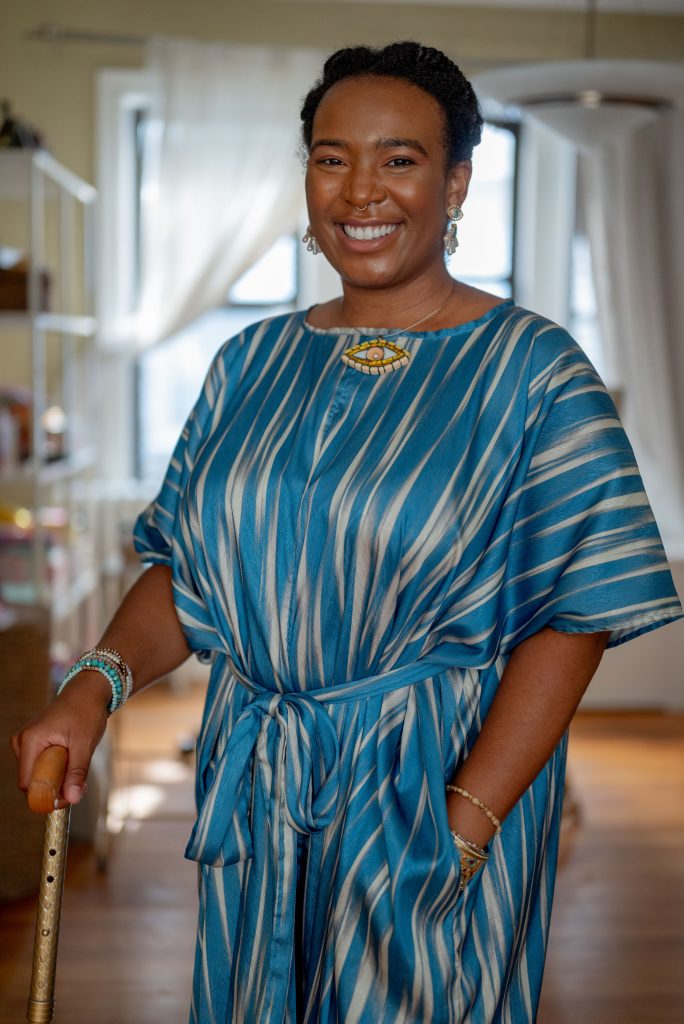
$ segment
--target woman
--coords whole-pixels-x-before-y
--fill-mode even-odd
[[[430,1024],[534,1021],[540,989],[556,861],[568,724],[604,650],[682,614],[632,454],[604,387],[579,348],[559,327],[513,304],[450,279],[443,248],[453,249],[482,122],[474,94],[456,66],[436,50],[402,42],[377,51],[359,47],[333,54],[302,107],[310,249],[322,251],[342,277],[342,296],[328,303],[254,325],[221,347],[175,451],[162,491],[137,522],[134,542],[150,567],[131,591],[105,634],[97,673],[80,664],[53,705],[14,740],[23,788],[38,751],[53,742],[70,748],[64,800],[76,800],[110,708],[125,695],[129,665],[135,691],[176,666],[192,651],[213,663],[198,752],[197,819],[185,855],[199,862],[200,910],[191,1021]]]

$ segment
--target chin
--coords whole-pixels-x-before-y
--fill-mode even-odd
[[[410,276],[405,269],[394,266],[389,266],[383,261],[366,258],[363,262],[357,261],[351,262],[345,259],[337,261],[333,259],[329,260],[344,282],[359,287],[377,288],[388,287],[398,284]]]

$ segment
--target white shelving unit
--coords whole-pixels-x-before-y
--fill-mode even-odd
[[[55,645],[62,643],[65,658],[91,640],[98,626],[95,595],[99,578],[93,542],[95,532],[91,490],[86,485],[96,463],[96,443],[93,433],[97,418],[95,390],[94,241],[96,190],[42,150],[0,150],[0,245],[21,249],[29,263],[27,309],[0,311],[0,385],[31,390],[30,447],[28,457],[0,468],[0,503],[28,508],[32,519],[32,579],[23,588],[10,580],[0,582],[0,592],[7,601],[36,604],[49,608]],[[46,413],[51,406],[60,409],[65,423],[61,452],[49,451]],[[49,526],[48,509],[63,509],[63,527]],[[44,308],[41,274],[49,273],[49,308]],[[53,539],[61,531],[61,544]]]

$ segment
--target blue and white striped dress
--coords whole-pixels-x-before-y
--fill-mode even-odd
[[[377,377],[343,364],[340,354],[359,341],[359,332],[315,329],[300,312],[257,323],[221,347],[175,450],[161,492],[136,523],[135,542],[145,561],[172,565],[176,609],[192,649],[213,665],[198,749],[197,820],[185,855],[200,863],[200,906],[191,1020],[197,1024],[447,1024],[534,1021],[540,990],[555,870],[566,746],[564,739],[492,843],[489,863],[462,896],[457,896],[458,859],[449,834],[444,787],[476,739],[512,648],[546,625],[569,632],[609,630],[614,645],[680,616],[681,610],[633,456],[604,387],[580,349],[562,329],[507,300],[467,325],[431,332],[410,332],[392,340],[410,352],[409,364]]]

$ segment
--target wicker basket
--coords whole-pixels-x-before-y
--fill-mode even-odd
[[[2,695],[2,714],[0,718],[0,803],[3,821],[0,830],[0,901],[15,899],[37,892],[38,887],[45,819],[28,811],[25,794],[17,788],[16,760],[9,744],[9,738],[30,718],[47,705],[50,693],[49,672],[49,624],[47,612],[31,609],[17,609],[17,620],[7,628],[0,630],[0,656]]]

